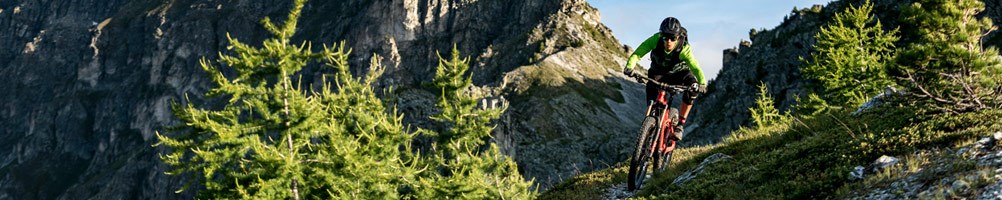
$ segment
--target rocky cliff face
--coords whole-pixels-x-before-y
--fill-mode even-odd
[[[688,134],[693,140],[690,144],[700,144],[715,143],[739,127],[750,123],[748,108],[753,105],[758,92],[757,86],[761,83],[765,83],[781,110],[785,111],[795,103],[795,97],[804,93],[808,82],[800,77],[799,68],[802,64],[799,57],[809,57],[809,51],[812,47],[817,30],[835,10],[832,6],[828,6],[820,13],[809,12],[795,13],[780,25],[770,30],[753,30],[748,34],[752,41],[742,41],[737,48],[723,50],[723,68],[709,86],[707,95],[698,100],[692,113],[692,120],[687,128]]]
[[[686,145],[716,143],[741,126],[752,125],[748,109],[753,105],[758,92],[758,84],[765,83],[780,110],[786,112],[796,103],[796,98],[807,93],[813,87],[810,80],[803,79],[798,68],[804,65],[800,58],[809,58],[815,42],[814,37],[820,27],[826,25],[835,13],[843,10],[850,4],[860,5],[863,1],[851,0],[829,2],[828,5],[802,9],[791,13],[780,25],[768,30],[753,30],[749,32],[751,41],[742,41],[737,48],[723,50],[723,68],[708,89],[709,93],[696,102],[696,108],[691,114],[693,119],[687,129],[693,141]],[[907,27],[898,25],[901,10],[910,5],[912,1],[871,0],[874,4],[874,12],[885,28]],[[1002,21],[1002,4],[998,1],[984,1],[986,9],[981,15],[993,19],[997,25]],[[997,31],[985,38],[985,46],[1002,46],[1002,40]],[[911,40],[906,36],[902,36],[901,43]]]
[[[162,174],[166,167],[158,161],[154,132],[175,122],[167,105],[188,95],[196,102],[206,102],[200,96],[209,86],[197,63],[201,56],[212,60],[219,51],[225,51],[227,34],[252,44],[268,36],[257,21],[266,16],[279,19],[288,11],[288,2],[276,0],[256,1],[222,0],[138,0],[14,1],[0,1],[0,76],[0,106],[0,199],[164,199],[191,198],[191,193],[174,194],[183,181]],[[510,106],[494,138],[517,161],[524,175],[545,186],[578,172],[600,168],[625,159],[642,111],[640,86],[610,73],[623,63],[624,52],[599,19],[597,11],[580,0],[534,0],[514,2],[499,0],[411,0],[371,1],[311,1],[304,10],[297,39],[329,44],[340,41],[353,48],[352,61],[356,73],[364,73],[373,53],[387,72],[377,86],[396,88],[398,106],[411,123],[423,128],[431,125],[415,119],[432,114],[433,94],[419,85],[434,76],[438,50],[446,52],[454,46],[473,59],[472,75],[477,86],[471,92],[506,98]]]

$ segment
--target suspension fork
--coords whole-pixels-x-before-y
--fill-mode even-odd
[[[653,156],[653,155],[655,151],[653,151],[661,146],[657,145],[660,143],[661,134],[661,119],[658,119],[657,124],[655,131],[656,134],[654,138],[655,140],[651,145],[651,150],[647,156]],[[648,105],[648,107],[645,116],[659,116],[654,113],[651,112],[656,112],[658,108],[656,107],[657,103],[656,101],[650,101]]]
[[[673,134],[673,129],[666,126],[671,123],[670,114],[669,112],[670,106],[666,106],[662,111],[661,119],[659,121],[659,126],[660,128],[656,144],[658,148],[661,152],[665,152],[666,148],[666,142],[668,134]]]
[[[660,90],[658,96],[657,101],[661,103],[665,107],[659,108],[660,114],[660,118],[658,121],[658,125],[657,136],[655,137],[655,141],[651,149],[656,149],[660,151],[660,152],[664,152],[666,149],[665,141],[667,140],[666,132],[666,124],[670,124],[670,115],[669,111],[670,107],[670,101],[666,101],[666,96],[671,97],[665,94],[667,93],[663,90]],[[654,151],[651,152],[654,153]]]
[[[655,104],[652,100],[650,103],[649,101],[649,104],[647,108],[647,111],[645,112],[645,116],[653,116],[651,112]]]

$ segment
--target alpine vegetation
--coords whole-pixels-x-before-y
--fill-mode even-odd
[[[915,102],[934,111],[945,112],[965,112],[990,108],[1002,108],[1002,98],[999,94],[1002,90],[1002,65],[999,58],[999,51],[994,48],[986,48],[982,46],[982,37],[997,29],[987,17],[978,18],[976,14],[982,12],[985,6],[983,2],[975,0],[948,1],[944,0],[919,0],[903,11],[902,20],[907,24],[916,24],[913,32],[916,41],[904,47],[894,59],[895,65],[889,69],[892,76],[896,78],[898,84],[904,86],[912,96],[917,97]]]
[[[894,51],[894,43],[898,41],[898,29],[885,31],[879,20],[874,19],[871,13],[873,5],[868,1],[858,7],[852,5],[843,12],[837,13],[829,24],[821,28],[815,36],[817,43],[814,47],[816,52],[812,53],[811,58],[801,70],[805,77],[816,80],[822,88],[819,92],[827,103],[833,106],[858,106],[877,94],[892,83],[891,79],[886,75],[884,68],[893,55]]]
[[[203,58],[201,65],[216,86],[207,92],[206,96],[227,100],[220,110],[186,100],[184,104],[176,103],[172,107],[175,115],[183,124],[171,128],[169,134],[158,133],[159,145],[169,149],[160,158],[173,168],[167,174],[189,176],[189,185],[182,189],[197,189],[199,198],[310,199],[355,199],[362,198],[385,199],[437,199],[448,198],[501,199],[528,199],[534,195],[512,161],[488,142],[493,126],[488,125],[501,114],[500,110],[476,109],[476,98],[459,91],[471,86],[469,78],[464,76],[468,62],[458,58],[459,52],[454,50],[451,61],[442,60],[433,83],[443,94],[437,105],[444,111],[433,118],[446,125],[444,131],[413,129],[403,124],[401,115],[388,107],[386,101],[379,99],[371,85],[383,72],[374,61],[365,77],[356,77],[351,74],[347,63],[350,52],[343,44],[314,51],[310,42],[294,44],[289,40],[296,33],[296,23],[306,0],[295,0],[293,8],[284,24],[276,24],[266,17],[261,23],[274,36],[257,47],[229,38],[229,54],[220,53],[219,63],[233,70],[231,74]],[[334,73],[322,76],[322,88],[304,88],[301,69],[312,64],[328,68]],[[435,138],[430,151],[422,152],[411,146],[415,136],[422,134]]]
[[[758,95],[756,100],[745,104],[749,114],[743,119],[745,127],[729,132],[720,143],[680,149],[665,172],[652,174],[650,183],[635,193],[620,196],[614,186],[625,180],[625,162],[611,168],[578,176],[544,194],[543,198],[564,199],[587,198],[578,191],[610,191],[600,195],[617,197],[624,196],[652,199],[974,199],[998,197],[1002,178],[997,160],[1002,150],[998,145],[1002,135],[1002,67],[998,50],[984,43],[997,42],[999,36],[989,37],[996,29],[985,15],[997,18],[999,3],[987,0],[995,9],[985,13],[985,3],[975,0],[925,0],[893,1],[842,0],[832,2],[818,12],[803,12],[776,28],[756,37],[759,42],[740,48],[747,52],[780,51],[776,54],[745,54],[731,62],[755,63],[776,62],[776,56],[802,52],[811,54],[810,60],[801,58],[800,74],[817,84],[805,88],[777,86],[769,77],[786,78],[797,73],[763,75],[763,69],[722,71],[723,78],[746,78],[717,80],[729,94]],[[808,35],[818,42],[806,50],[775,49],[791,43],[795,46],[804,41],[785,41],[792,35]],[[805,89],[795,105],[776,106],[779,98],[790,100],[789,91]],[[750,89],[738,90],[733,86],[760,82],[757,94]],[[856,109],[867,100],[880,103],[865,109]],[[887,85],[902,89],[880,93]],[[730,158],[718,163],[719,155],[725,155]],[[888,23],[886,28],[877,18]],[[720,113],[711,113],[716,119]],[[768,55],[756,57],[744,55]]]
[[[773,97],[769,93],[767,86],[763,83],[759,83],[759,97],[756,99],[755,106],[748,109],[751,114],[751,117],[756,127],[764,127],[769,126],[775,124],[782,123],[787,119],[786,115],[780,113],[780,111],[775,107]]]

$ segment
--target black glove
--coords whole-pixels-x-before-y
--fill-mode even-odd
[[[693,91],[694,92],[702,93],[706,93],[706,86],[701,85],[698,83],[691,83],[693,84],[689,86],[689,90]]]
[[[634,76],[634,72],[635,73],[632,68],[626,67],[628,68],[624,68],[623,73],[628,76]]]

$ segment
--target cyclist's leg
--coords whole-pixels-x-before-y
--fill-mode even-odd
[[[686,92],[683,96],[683,101],[679,111],[679,121],[677,129],[679,141],[683,138],[684,133],[684,129],[683,127],[686,122],[687,117],[692,109],[694,101],[698,96],[698,91],[691,90]],[[690,72],[688,72],[684,79],[686,85],[690,85],[694,84],[698,82],[694,75]]]
[[[682,103],[679,109],[679,120],[678,124],[675,128],[676,136],[678,140],[682,139],[684,135],[684,125],[686,122],[687,117],[691,110],[693,104],[695,100],[699,93],[694,91],[689,91],[683,94]],[[670,80],[668,82],[669,84],[680,85],[691,85],[698,82],[698,81],[690,70],[684,70],[679,72],[669,75]]]
[[[696,91],[687,91],[683,96],[683,105],[680,109],[680,122],[684,122],[690,111],[693,104],[699,93]],[[682,78],[681,77],[682,83],[680,84],[687,85],[691,85],[699,82],[692,73],[691,71],[686,71]]]

